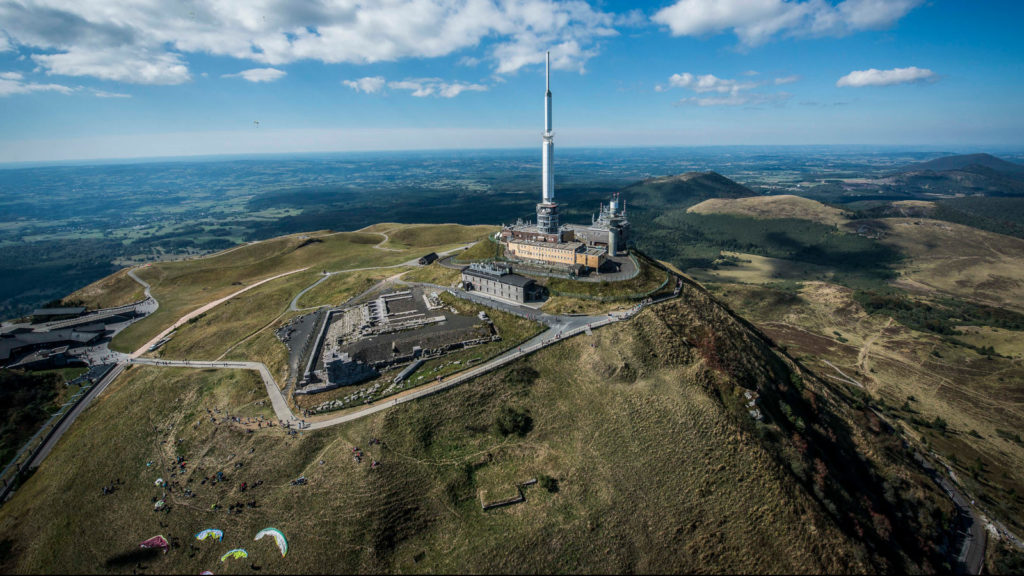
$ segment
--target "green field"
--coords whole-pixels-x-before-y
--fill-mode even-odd
[[[440,245],[424,244],[401,249],[383,250],[376,246],[384,239],[379,233],[361,232],[288,236],[242,246],[207,258],[152,264],[137,271],[138,275],[152,285],[151,292],[161,305],[155,313],[118,334],[113,343],[114,348],[124,351],[134,351],[184,315],[204,304],[232,294],[253,283],[285,272],[308,268],[310,273],[390,266],[410,260],[428,252],[451,249],[453,240],[460,243],[468,238],[479,238],[480,231],[472,227],[458,229],[444,228],[438,233],[431,233],[427,227],[417,226],[406,237],[407,241],[446,242]],[[400,234],[405,229],[395,224],[392,233]]]

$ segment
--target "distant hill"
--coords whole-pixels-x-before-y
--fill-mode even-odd
[[[900,192],[915,195],[923,194],[1005,196],[1024,196],[1024,165],[1009,162],[987,154],[972,154],[945,157],[922,163],[910,165],[891,177],[892,185]]]
[[[647,179],[629,186],[621,191],[627,202],[627,208],[631,205],[635,208],[685,208],[711,198],[739,198],[756,195],[751,189],[713,171],[706,172],[693,172],[677,175]]]
[[[1024,165],[1018,164],[1004,160],[986,153],[949,156],[907,166],[900,172],[920,172],[925,171],[942,172],[958,170],[963,171],[977,171],[982,172],[986,169],[1001,173],[1020,176],[1024,176]]]
[[[841,210],[813,200],[793,195],[779,195],[777,196],[763,196],[732,199],[715,198],[706,200],[689,208],[687,212],[702,214],[729,214],[762,219],[793,218],[813,221],[828,225],[839,225],[848,221],[849,214]]]

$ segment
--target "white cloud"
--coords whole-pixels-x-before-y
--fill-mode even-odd
[[[774,93],[750,92],[755,89],[767,85],[769,82],[742,81],[717,77],[713,74],[695,75],[690,73],[672,74],[667,84],[654,86],[656,91],[663,92],[673,88],[687,89],[701,96],[696,96],[680,99],[677,104],[691,104],[699,106],[750,106],[769,103],[778,103],[789,99],[791,95],[784,92]],[[776,79],[774,85],[795,81],[795,77]]]
[[[452,98],[465,91],[487,91],[487,86],[480,84],[470,84],[459,82],[446,82],[436,78],[422,78],[388,82],[387,86],[392,89],[410,91],[412,96],[419,97],[435,96],[446,98]]]
[[[798,75],[789,75],[791,76],[778,77],[773,80],[774,85],[782,85],[794,83],[800,80],[802,78]]]
[[[388,81],[382,76],[360,78],[356,80],[343,80],[343,84],[359,92],[370,94],[382,93],[386,87],[392,90],[409,91],[413,97],[424,97],[431,96],[447,98],[452,98],[466,91],[485,91],[489,88],[485,85],[476,83],[452,82],[447,82],[439,78],[417,78],[392,81]]]
[[[751,89],[756,87],[760,84],[753,82],[739,82],[735,80],[719,78],[711,74],[696,76],[690,73],[674,74],[669,79],[670,87],[688,88],[699,94],[711,92],[735,94],[741,91]]]
[[[62,53],[50,54],[34,54],[31,59],[45,69],[48,75],[89,76],[105,80],[141,84],[166,85],[180,84],[190,80],[191,76],[180,55],[175,53],[140,50],[130,46],[96,49],[73,47]]]
[[[726,96],[694,97],[685,98],[677,101],[677,105],[693,104],[701,107],[722,106],[755,106],[763,104],[779,104],[789,99],[793,95],[783,92],[778,93],[748,93],[742,94],[738,93],[730,94]]]
[[[226,78],[235,77],[240,77],[250,82],[256,83],[263,82],[272,82],[284,77],[287,73],[282,70],[274,68],[255,68],[242,71],[238,73],[222,75]]]
[[[386,81],[383,76],[377,76],[373,77],[365,77],[355,80],[343,80],[342,83],[357,91],[369,94],[374,94],[382,91],[385,85]]]
[[[834,5],[824,0],[679,0],[674,4],[660,10],[651,17],[654,22],[668,27],[673,36],[699,36],[715,34],[730,30],[747,46],[762,44],[777,35],[798,36],[841,36],[864,30],[890,27],[924,0],[845,0]]]
[[[86,76],[139,84],[179,84],[190,79],[185,57],[194,52],[278,66],[301,60],[362,64],[411,58],[431,58],[475,50],[466,57],[486,60],[500,74],[514,73],[526,65],[542,63],[545,49],[552,49],[555,68],[583,70],[587,60],[597,54],[602,39],[616,34],[615,25],[635,21],[635,16],[623,19],[594,8],[582,0],[308,0],[300,3],[281,0],[216,0],[206,3],[168,3],[163,0],[26,0],[17,2],[0,2],[0,50],[9,44],[36,52],[32,57],[50,74]]]
[[[837,80],[836,86],[843,87],[886,86],[908,83],[912,83],[937,80],[937,76],[931,69],[923,69],[911,66],[906,68],[896,68],[889,70],[880,70],[872,68],[867,70],[853,71]]]
[[[108,92],[103,90],[93,89],[92,91],[95,96],[101,98],[114,98],[118,99],[127,98],[132,98],[131,94],[121,93]]]
[[[0,97],[37,92],[45,92],[49,91],[70,94],[74,89],[67,86],[56,84],[43,84],[27,82],[23,82],[23,74],[16,72],[4,72],[0,74]]]

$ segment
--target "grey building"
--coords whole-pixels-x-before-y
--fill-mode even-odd
[[[520,303],[537,299],[541,292],[534,280],[512,273],[508,268],[492,265],[474,264],[462,270],[462,283],[464,288],[469,291],[475,291]]]

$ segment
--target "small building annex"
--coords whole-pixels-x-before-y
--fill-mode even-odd
[[[520,303],[539,299],[541,290],[534,280],[512,273],[509,268],[490,264],[474,264],[462,270],[461,278],[464,289],[477,292]]]

